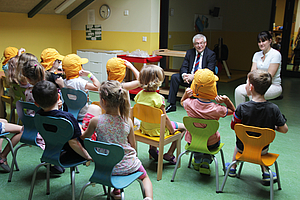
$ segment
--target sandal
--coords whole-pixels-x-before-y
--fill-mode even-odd
[[[148,151],[152,158],[156,161],[158,161],[158,155],[159,151],[151,148],[152,149],[148,149],[150,150]]]
[[[199,170],[200,174],[208,175],[208,177],[211,173],[210,167],[208,162],[203,162],[199,164],[201,165],[200,166]]]
[[[0,158],[0,166],[4,171],[8,173],[8,171],[9,173],[11,169],[10,169],[9,165],[8,165],[4,163],[8,160],[6,159],[4,159]]]
[[[163,155],[163,159],[170,162],[170,164],[171,164],[175,165],[176,163],[176,159],[174,155],[170,156],[170,155],[166,153]]]

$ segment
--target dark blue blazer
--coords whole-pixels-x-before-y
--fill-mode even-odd
[[[181,78],[183,73],[191,74],[191,70],[192,70],[196,54],[196,51],[194,47],[193,49],[191,49],[187,50],[184,60],[180,69],[180,74]],[[216,56],[214,52],[207,47],[204,50],[202,61],[202,68],[207,68],[214,72],[215,73],[216,60]]]

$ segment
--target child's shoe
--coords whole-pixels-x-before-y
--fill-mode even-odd
[[[263,185],[268,186],[270,185],[270,176],[269,172],[264,172],[262,175],[262,177]],[[273,173],[273,183],[276,183],[277,181],[277,174],[275,172],[271,172]]]
[[[170,164],[175,165],[176,165],[176,159],[174,155],[171,156],[167,153],[166,152],[163,156],[163,159],[167,161],[169,161]]]
[[[200,165],[200,163],[195,163],[195,159],[193,158],[192,157],[192,162],[191,162],[193,166],[193,168],[197,171],[199,171]]]
[[[158,161],[158,155],[159,151],[153,148],[150,148],[149,151],[148,151],[152,158],[156,161]]]
[[[228,175],[231,177],[236,177],[236,169],[232,168],[231,168]],[[225,166],[226,170],[227,170],[230,164],[231,163],[225,163]]]
[[[121,197],[120,190],[114,189],[114,190],[110,192],[110,196],[113,197],[114,200],[118,200],[122,198]]]
[[[210,167],[208,162],[204,162],[200,163],[200,165],[199,170],[200,174],[208,175],[208,177],[211,173]]]

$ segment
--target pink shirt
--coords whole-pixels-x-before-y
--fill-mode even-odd
[[[224,117],[227,116],[228,111],[227,107],[224,106],[213,102],[204,102],[197,99],[187,98],[183,103],[183,105],[189,117],[205,119],[210,119],[219,120],[220,117]],[[220,140],[220,134],[218,131],[208,139],[208,146],[212,145],[216,143]],[[191,134],[187,131],[185,135],[185,140],[189,143],[191,143],[192,138]],[[197,127],[201,127],[201,124],[196,124]]]

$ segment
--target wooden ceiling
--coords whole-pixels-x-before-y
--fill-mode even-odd
[[[0,0],[0,12],[5,12],[22,13],[26,13],[30,14],[27,16],[32,17],[36,14],[58,14],[53,10],[66,0]],[[68,15],[71,13],[77,11],[76,13],[78,12],[94,1],[95,0],[75,0],[72,4],[59,14],[60,15],[67,15],[68,19],[75,15]]]

